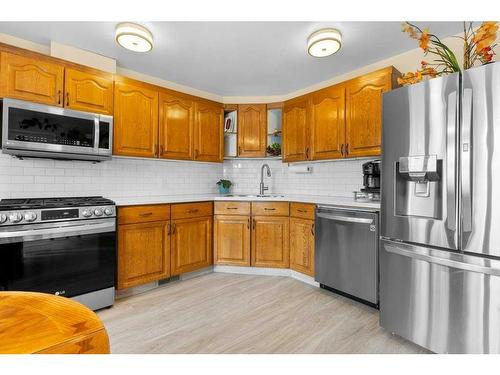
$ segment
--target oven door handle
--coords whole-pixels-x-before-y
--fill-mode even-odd
[[[4,243],[26,241],[33,241],[43,239],[59,238],[62,237],[83,235],[92,234],[96,234],[114,231],[116,228],[115,222],[113,220],[112,222],[100,223],[62,227],[23,230],[17,231],[10,231],[0,232],[0,243]]]

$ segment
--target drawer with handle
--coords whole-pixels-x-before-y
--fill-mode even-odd
[[[307,219],[314,220],[315,212],[315,205],[313,204],[292,202],[291,204],[290,202],[290,215],[291,217]]]
[[[220,215],[250,215],[250,202],[226,201],[214,202],[214,208],[215,214]]]
[[[213,202],[199,202],[195,203],[189,203],[173,204],[171,210],[171,215],[172,219],[179,219],[200,217],[213,215]]]
[[[159,205],[144,205],[134,206],[118,207],[118,224],[124,224],[137,223],[157,221],[165,221],[170,219],[170,205],[166,204]]]
[[[264,216],[289,216],[289,202],[252,202],[251,209],[252,215],[257,216],[255,215]]]

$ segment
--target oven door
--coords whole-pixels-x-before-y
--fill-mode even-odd
[[[6,228],[0,228],[0,290],[10,290],[42,292],[71,297],[115,286],[116,260],[116,248],[115,219],[98,219],[79,222],[48,223]]]
[[[71,154],[98,155],[101,141],[99,137],[100,115],[72,110],[11,99],[4,99],[2,105],[2,147],[7,150],[27,150],[35,152],[49,152]],[[109,124],[109,120],[103,120],[103,136],[106,132],[105,124]],[[102,143],[106,143],[103,138]]]

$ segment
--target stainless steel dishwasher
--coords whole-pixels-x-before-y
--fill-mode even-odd
[[[327,206],[318,206],[316,210],[315,268],[315,279],[322,287],[361,301],[378,308],[378,215],[377,211],[350,210]]]

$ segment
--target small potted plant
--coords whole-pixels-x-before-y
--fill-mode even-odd
[[[217,184],[219,189],[219,193],[222,194],[228,194],[230,193],[230,189],[232,185],[232,182],[229,180],[222,179],[217,182]]]

